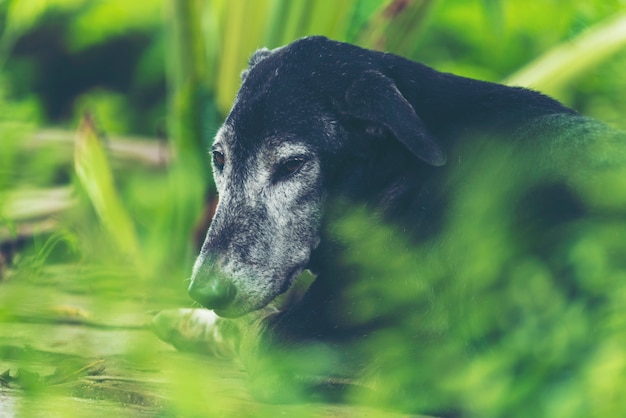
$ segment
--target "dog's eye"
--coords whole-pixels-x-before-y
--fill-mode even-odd
[[[223,153],[218,151],[213,151],[212,155],[213,157],[213,162],[214,164],[219,170],[223,169],[225,162],[225,157]]]
[[[276,175],[277,179],[282,179],[286,178],[295,173],[304,165],[305,160],[301,158],[295,158],[288,160],[281,164],[277,170]]]

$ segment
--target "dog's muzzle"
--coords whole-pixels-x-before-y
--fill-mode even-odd
[[[236,289],[232,282],[226,278],[217,275],[213,275],[204,269],[201,269],[193,275],[191,283],[188,289],[188,293],[191,298],[206,308],[217,310],[222,310],[227,308],[235,298],[236,293]]]

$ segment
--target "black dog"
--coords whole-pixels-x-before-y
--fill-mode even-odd
[[[625,321],[615,292],[626,270],[625,194],[619,175],[625,173],[624,137],[537,92],[442,73],[398,56],[369,50],[319,37],[308,37],[272,51],[264,49],[254,53],[233,107],[212,148],[214,174],[221,201],[195,266],[189,292],[192,298],[222,318],[206,320],[207,335],[229,334],[248,369],[255,394],[269,401],[290,401],[314,397],[363,401],[419,412],[534,416],[567,410],[564,399],[575,398],[585,411],[594,412],[598,401],[587,388],[605,346],[599,342],[617,337],[606,315]],[[318,275],[303,296],[271,311],[267,304],[291,287],[305,268]],[[625,349],[613,345],[621,360],[626,359]],[[612,379],[624,371],[605,369]]]

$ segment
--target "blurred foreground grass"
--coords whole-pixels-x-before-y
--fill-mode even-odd
[[[450,201],[450,209],[443,214],[441,234],[414,242],[395,226],[382,226],[377,215],[358,208],[348,211],[337,224],[337,238],[347,246],[344,261],[360,277],[336,303],[337,318],[349,318],[349,324],[358,327],[384,315],[394,325],[370,337],[370,343],[359,347],[380,364],[381,381],[392,383],[401,389],[412,390],[408,405],[427,405],[430,410],[444,410],[451,405],[462,405],[468,416],[485,417],[563,417],[620,416],[626,408],[622,394],[626,380],[626,135],[607,131],[593,124],[586,127],[563,126],[560,136],[549,141],[526,144],[489,143],[489,152],[466,164],[460,163],[448,179],[450,189],[431,198]],[[572,202],[567,211],[553,212],[551,205]],[[592,141],[580,140],[590,127],[597,134]],[[382,398],[394,399],[393,388],[382,388]],[[393,368],[394,364],[406,364],[404,369]]]

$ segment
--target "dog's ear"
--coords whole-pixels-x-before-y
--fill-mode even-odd
[[[445,152],[431,133],[427,129],[424,123],[411,105],[402,94],[390,78],[377,71],[370,70],[365,72],[349,86],[345,94],[345,107],[343,111],[352,117],[382,126],[386,129],[414,155],[429,164],[435,166],[441,166],[445,164],[446,158]]]
[[[255,66],[256,64],[272,54],[272,51],[265,47],[257,50],[252,54],[248,62],[248,68],[242,71],[240,75],[242,82],[246,78],[251,68]]]

